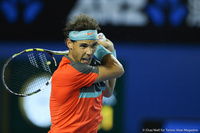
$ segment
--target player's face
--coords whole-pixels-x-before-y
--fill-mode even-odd
[[[86,64],[90,64],[92,60],[94,52],[95,52],[97,47],[98,43],[96,40],[80,40],[82,41],[77,41],[73,43],[73,46],[71,51],[72,59],[77,62],[85,63]]]

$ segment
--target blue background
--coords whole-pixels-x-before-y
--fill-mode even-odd
[[[83,7],[83,13],[86,12],[97,15],[105,19],[106,25],[100,25],[103,33],[114,43],[118,58],[125,68],[125,74],[118,80],[120,84],[117,88],[117,104],[114,108],[114,121],[116,125],[113,126],[115,132],[124,133],[141,133],[143,129],[170,128],[174,129],[179,128],[198,128],[200,132],[200,81],[200,26],[196,23],[192,26],[188,24],[188,17],[192,11],[197,11],[197,16],[190,17],[198,21],[198,12],[200,12],[200,8],[190,8],[189,4],[189,0],[147,0],[139,11],[134,5],[133,1],[119,1],[111,4],[112,1],[98,1],[99,3],[110,4],[113,6],[103,11],[102,15],[98,10],[105,9],[93,1],[87,1],[90,6]],[[63,50],[67,49],[63,41],[64,39],[62,31],[65,21],[76,4],[81,4],[80,0],[69,1],[61,0],[58,2],[54,0],[50,1],[38,0],[0,0],[0,70],[4,61],[14,54],[28,48],[42,48],[56,50]],[[26,122],[20,115],[17,103],[18,99],[6,92],[1,81],[0,92],[0,133],[25,132],[45,132],[49,129],[40,129]],[[111,12],[119,12],[125,12],[132,17],[138,12],[146,15],[147,23],[141,26],[133,25],[125,25],[125,23],[113,21],[114,16],[105,16]],[[55,56],[59,60],[63,56]],[[111,133],[113,131],[99,131]]]
[[[193,121],[200,120],[200,108],[199,104],[200,98],[199,96],[200,92],[200,81],[199,83],[200,75],[200,60],[199,62],[200,54],[200,46],[196,45],[184,45],[154,44],[128,43],[119,43],[115,42],[115,46],[118,58],[123,64],[125,69],[125,73],[122,77],[124,82],[122,89],[122,94],[123,100],[117,102],[122,102],[122,115],[120,116],[122,121],[122,129],[124,133],[128,133],[141,132],[145,121],[161,121],[164,123],[170,120],[188,120]],[[27,48],[44,46],[55,50],[66,49],[64,43],[60,42],[20,42],[16,43],[12,42],[1,42],[0,44],[2,52],[0,56],[1,60],[7,58],[14,53],[18,52],[23,49]]]

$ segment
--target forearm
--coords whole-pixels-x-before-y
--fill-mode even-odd
[[[124,72],[124,70],[122,64],[117,60],[116,55],[116,51],[115,51],[113,43],[109,40],[108,39],[105,41],[99,41],[99,45],[100,44],[97,48],[95,53],[94,54],[97,59],[101,62],[101,65],[98,66],[99,70],[99,73],[97,78],[95,82],[95,83],[98,82],[103,81],[110,80],[114,78],[118,78],[122,76]],[[108,90],[108,92],[112,94],[114,88],[112,84],[114,83],[114,86],[116,81],[112,81],[108,84],[110,84],[107,90]]]
[[[109,72],[114,70],[113,74],[114,73],[115,74],[111,79],[107,80],[106,81],[106,87],[104,92],[104,96],[107,97],[113,96],[111,95],[113,94],[116,82],[116,78],[120,76],[117,75],[120,75],[121,77],[121,73],[124,73],[123,67],[119,61],[117,60],[116,51],[114,47],[114,44],[108,39],[107,39],[103,33],[100,33],[100,37],[102,38],[99,39],[99,43],[103,46],[108,50],[111,52],[112,56],[109,55],[102,60],[102,65],[105,65],[108,69],[109,67]]]
[[[116,82],[116,78],[111,79],[106,81],[106,86],[104,94],[105,97],[109,97],[113,95],[111,94],[113,94]]]

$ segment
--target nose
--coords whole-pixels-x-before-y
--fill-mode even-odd
[[[90,55],[93,54],[93,48],[89,47],[86,49],[86,54]]]

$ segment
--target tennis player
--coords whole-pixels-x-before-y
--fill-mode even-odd
[[[100,29],[98,22],[93,18],[85,14],[81,14],[76,16],[70,21],[66,25],[64,29],[64,33],[66,37],[66,43],[69,49],[69,54],[64,56],[61,61],[58,68],[54,73],[52,77],[52,85],[50,101],[50,105],[51,119],[52,125],[50,129],[49,133],[97,133],[98,127],[103,118],[101,113],[103,96],[108,97],[112,95],[115,85],[116,79],[117,78],[123,75],[124,71],[123,67],[120,62],[116,58],[116,52],[113,44],[110,40],[106,39],[102,40],[98,40],[98,32]],[[97,57],[94,60],[93,56]]]

